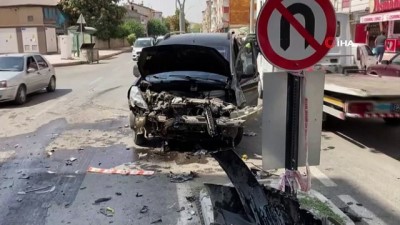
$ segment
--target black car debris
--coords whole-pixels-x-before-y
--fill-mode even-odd
[[[175,42],[165,39],[156,46],[144,48],[134,69],[134,75],[138,78],[134,85],[129,89],[128,94],[130,112],[130,126],[134,133],[134,142],[138,145],[143,145],[149,137],[159,137],[169,146],[178,141],[199,142],[203,141],[223,144],[231,147],[239,144],[243,135],[243,124],[250,115],[252,115],[260,109],[258,106],[248,106],[240,81],[256,76],[254,65],[248,64],[246,68],[235,66],[237,56],[229,54],[232,50],[229,37],[214,34],[206,35],[183,34],[170,37],[180,39]],[[221,45],[213,47],[208,47],[194,41],[200,39],[204,41],[207,37],[212,38],[218,37],[228,39],[227,46]],[[178,44],[186,39],[188,43]]]

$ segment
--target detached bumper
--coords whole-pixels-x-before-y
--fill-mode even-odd
[[[15,99],[16,92],[17,90],[17,86],[13,86],[15,87],[0,88],[0,102],[2,102],[11,101]]]

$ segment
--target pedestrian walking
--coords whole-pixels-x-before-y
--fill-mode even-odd
[[[387,38],[384,31],[382,31],[380,35],[376,37],[375,42],[376,55],[377,59],[377,65],[379,62],[380,64],[383,57],[385,50],[385,42]]]

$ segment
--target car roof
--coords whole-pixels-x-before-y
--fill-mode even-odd
[[[227,33],[187,33],[185,34],[171,35],[158,44],[159,45],[185,44],[190,45],[206,45],[206,46],[210,45],[219,46],[217,45],[223,46],[230,45],[231,41]]]

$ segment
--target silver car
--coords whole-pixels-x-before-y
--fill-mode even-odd
[[[18,104],[24,104],[27,100],[27,94],[39,91],[45,88],[49,92],[54,92],[56,88],[56,80],[55,71],[53,67],[42,55],[34,53],[31,54],[27,53],[21,54],[12,54],[0,55],[0,102],[14,101]]]

